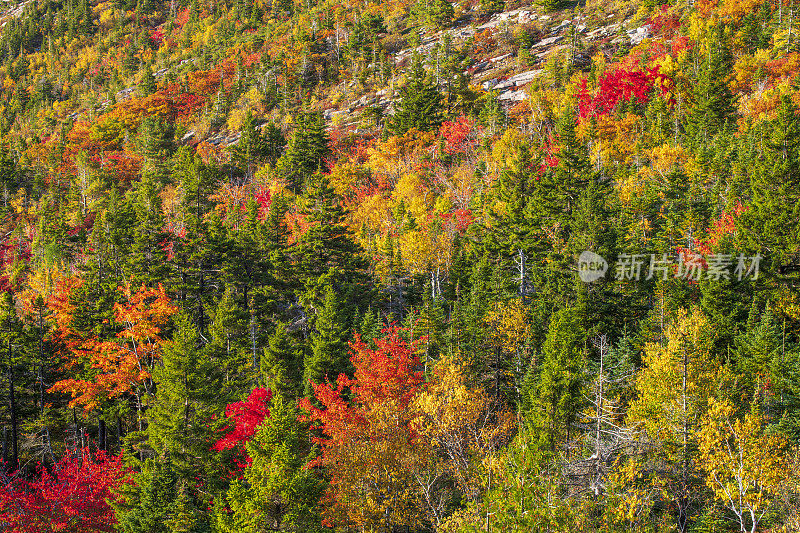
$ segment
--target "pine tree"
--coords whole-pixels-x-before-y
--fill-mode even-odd
[[[434,81],[426,73],[421,58],[417,55],[414,59],[407,75],[407,83],[400,91],[399,102],[396,112],[389,120],[388,127],[391,132],[396,135],[403,135],[410,129],[414,128],[421,131],[429,131],[437,128],[442,124],[443,104],[443,99]]]

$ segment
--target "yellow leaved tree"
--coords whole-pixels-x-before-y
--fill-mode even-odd
[[[686,531],[691,518],[689,514],[700,495],[702,484],[701,473],[693,457],[697,444],[697,431],[708,407],[709,399],[716,395],[723,381],[722,366],[712,355],[715,333],[708,320],[698,307],[690,311],[680,310],[672,324],[666,328],[665,343],[650,343],[645,346],[643,359],[644,367],[639,374],[636,385],[638,396],[629,409],[627,423],[630,427],[636,428],[649,451],[645,456],[647,471],[652,472],[651,482],[660,489],[662,496],[671,506],[678,531]]]
[[[762,518],[774,503],[781,487],[791,478],[791,470],[788,466],[787,443],[783,436],[764,432],[765,420],[757,408],[738,419],[731,401],[711,399],[709,409],[697,434],[698,439],[700,463],[706,473],[705,482],[719,501],[737,517],[741,532],[756,532]]]

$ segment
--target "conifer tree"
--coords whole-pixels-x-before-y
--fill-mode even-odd
[[[224,533],[254,533],[264,531],[321,531],[318,502],[322,494],[323,484],[313,469],[306,468],[306,464],[313,458],[313,454],[308,448],[308,438],[304,424],[298,421],[299,412],[293,403],[278,395],[273,397],[269,416],[264,419],[253,438],[247,444],[247,454],[251,461],[244,471],[242,478],[234,481],[224,498],[227,505],[216,505],[216,523],[218,530]]]
[[[124,500],[115,505],[115,515],[118,521],[116,528],[125,533],[172,533],[176,531],[208,531],[209,521],[207,514],[200,511],[201,506],[186,495],[185,485],[181,484],[168,458],[146,459],[136,477],[136,483],[123,485],[120,489]],[[187,523],[194,526],[186,529]]]
[[[10,432],[10,441],[8,450],[3,444],[3,449],[6,453],[3,459],[13,473],[19,467],[21,428],[24,412],[22,408],[21,394],[24,389],[24,383],[21,370],[25,363],[22,351],[23,345],[23,325],[17,315],[12,297],[10,292],[5,292],[0,295],[0,359],[5,391],[3,395],[7,401]]]
[[[728,85],[728,78],[732,68],[732,60],[730,52],[718,31],[714,31],[707,44],[707,52],[699,72],[698,78],[692,87],[692,98],[685,122],[687,136],[692,144],[698,147],[709,144],[714,135],[725,127],[730,126],[735,114],[735,99]]]
[[[390,131],[396,135],[401,135],[413,128],[422,131],[429,131],[437,128],[442,124],[443,102],[442,96],[431,77],[427,75],[421,58],[417,55],[414,59],[407,75],[407,83],[400,91],[399,102],[396,112],[390,119],[388,125]]]
[[[734,339],[734,349],[731,354],[734,359],[734,363],[742,378],[739,384],[743,396],[750,396],[757,401],[766,409],[773,407],[764,405],[763,393],[768,391],[770,395],[781,395],[783,382],[790,370],[780,363],[785,360],[785,345],[783,337],[771,309],[768,305],[759,319]]]
[[[136,184],[135,188],[130,191],[128,200],[135,215],[135,228],[128,263],[129,272],[134,275],[135,282],[139,284],[144,283],[149,286],[154,286],[167,279],[170,266],[166,259],[166,253],[162,246],[166,237],[164,230],[164,220],[162,208],[162,201],[159,195],[160,188],[152,177],[148,175]]]
[[[748,249],[761,255],[764,261],[760,269],[762,275],[784,284],[800,276],[800,231],[796,223],[800,214],[800,119],[797,108],[788,96],[783,96],[776,119],[770,125],[765,143],[769,154],[762,166],[752,169],[750,187],[751,207],[741,215],[744,232],[743,239]]]
[[[305,360],[303,380],[305,396],[313,396],[312,382],[318,384],[328,381],[334,382],[340,373],[350,374],[349,351],[347,342],[348,334],[348,321],[343,309],[341,299],[332,286],[328,285],[325,289],[325,297],[323,306],[319,311],[314,324],[314,330],[311,336],[311,349]]]
[[[304,186],[313,174],[324,170],[324,162],[330,151],[328,144],[329,140],[326,131],[323,117],[320,112],[303,112],[298,115],[294,132],[276,166],[277,171],[285,179],[287,187],[297,194],[303,190]]]
[[[148,64],[145,68],[143,73],[142,78],[138,86],[139,92],[142,96],[147,96],[151,95],[155,93],[157,88],[155,78],[153,74],[151,66]]]
[[[298,201],[298,211],[308,229],[299,236],[292,250],[299,280],[304,285],[318,279],[332,268],[334,283],[341,288],[347,286],[364,288],[366,281],[363,270],[364,262],[360,248],[355,242],[345,220],[345,212],[326,175],[317,175],[304,194]],[[368,295],[362,292],[359,296],[363,298]]]
[[[540,448],[555,454],[563,444],[568,442],[572,433],[572,425],[583,403],[582,389],[585,377],[586,356],[583,351],[584,331],[577,310],[568,308],[557,312],[552,317],[543,349],[541,369],[536,390],[538,397],[529,402],[534,406],[528,415],[529,419],[540,431]]]
[[[154,369],[153,378],[157,385],[157,392],[151,400],[148,412],[148,443],[159,457],[169,457],[176,475],[185,482],[190,482],[200,465],[208,473],[214,470],[217,462],[210,450],[215,438],[213,419],[222,417],[226,398],[220,394],[222,388],[221,367],[202,348],[202,343],[197,330],[185,314],[177,319],[177,328],[172,341],[164,346],[162,353],[162,364]]]
[[[164,183],[169,179],[171,169],[171,158],[175,151],[174,138],[174,126],[164,120],[151,117],[147,117],[142,121],[139,131],[140,152],[144,158],[142,166],[142,177],[148,177],[159,183]]]
[[[266,143],[266,139],[262,136],[262,132],[256,127],[255,119],[249,110],[241,127],[241,132],[239,140],[235,146],[231,149],[232,161],[244,172],[246,181],[250,181],[254,175],[259,161],[265,157],[267,148]]]
[[[279,323],[269,340],[269,344],[264,350],[264,354],[261,360],[261,371],[265,386],[272,390],[274,396],[280,396],[289,400],[296,398],[300,384],[300,378],[302,374],[302,351],[294,343],[284,323]],[[305,386],[300,389],[305,390]]]

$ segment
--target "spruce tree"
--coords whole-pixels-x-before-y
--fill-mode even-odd
[[[155,93],[157,88],[155,78],[153,74],[151,66],[148,64],[145,68],[140,82],[138,87],[139,93],[143,96],[147,96],[151,95]]]
[[[800,275],[800,228],[796,223],[800,218],[800,118],[797,114],[798,110],[789,96],[783,96],[776,119],[770,123],[765,140],[766,149],[764,161],[751,171],[750,195],[751,199],[749,209],[742,213],[741,220],[744,229],[743,242],[752,254],[759,253],[763,258],[760,270],[760,277],[767,278],[782,284],[789,284]]]
[[[220,394],[222,387],[221,366],[205,352],[197,329],[186,315],[179,317],[173,340],[164,347],[162,355],[162,364],[154,369],[153,378],[157,385],[157,392],[151,400],[148,412],[148,443],[159,457],[169,457],[176,476],[189,483],[200,466],[208,473],[213,470],[217,461],[210,448],[215,439],[214,420],[220,419],[224,411],[225,397]]]
[[[716,133],[720,131],[726,126],[731,127],[735,114],[735,99],[728,85],[728,80],[732,67],[732,58],[729,50],[722,40],[723,39],[716,30],[707,43],[708,50],[701,66],[698,77],[692,87],[692,92],[690,104],[685,120],[685,126],[688,139],[694,147],[702,147],[708,144]]]
[[[248,182],[254,177],[258,162],[263,158],[266,147],[260,131],[256,126],[255,119],[249,110],[241,127],[240,137],[237,143],[230,149],[232,162],[245,174],[245,178]]]
[[[142,177],[148,177],[160,183],[167,183],[172,169],[171,158],[175,151],[174,136],[174,125],[165,120],[147,116],[142,122],[139,129],[140,152],[144,159],[142,166]]]
[[[366,279],[364,271],[365,263],[360,248],[356,243],[346,223],[345,212],[340,200],[331,186],[327,175],[317,175],[303,196],[298,199],[298,211],[307,227],[306,231],[299,236],[291,251],[295,261],[297,277],[303,286],[315,281],[332,269],[335,284],[341,288],[347,286],[351,287],[354,291],[359,288],[359,298],[366,298]]]
[[[270,413],[260,426],[252,440],[247,443],[247,453],[252,461],[245,469],[242,478],[234,481],[224,498],[216,507],[216,530],[225,533],[273,531],[321,531],[318,504],[324,487],[317,473],[305,466],[315,456],[308,446],[308,435],[304,424],[298,421],[299,412],[293,403],[276,395],[269,406]]]
[[[276,167],[277,172],[285,179],[287,188],[291,190],[297,194],[303,190],[304,186],[314,173],[323,170],[324,160],[330,153],[328,136],[325,130],[324,119],[321,112],[304,112],[299,114],[296,120],[296,127],[286,149],[278,161]]]
[[[313,391],[311,382],[319,384],[328,381],[335,382],[340,373],[350,374],[349,349],[347,342],[349,322],[344,312],[341,300],[334,288],[328,285],[325,290],[325,297],[323,305],[318,314],[314,323],[314,330],[311,335],[311,352],[307,355],[304,365],[304,372],[303,379],[305,396],[313,396]]]
[[[421,131],[429,131],[437,128],[441,125],[443,118],[443,98],[431,77],[427,75],[420,56],[416,55],[408,72],[406,85],[400,89],[399,102],[396,112],[389,120],[388,126],[390,131],[396,135],[403,135],[410,129],[414,128]]]
[[[261,360],[261,370],[264,385],[272,391],[274,396],[280,396],[289,400],[295,399],[299,390],[306,387],[300,387],[300,379],[303,374],[302,367],[302,351],[293,341],[284,323],[279,323],[269,340],[269,344],[264,350],[264,354]]]
[[[552,317],[542,355],[543,359],[539,376],[537,391],[538,398],[532,401],[533,408],[527,417],[540,431],[540,444],[543,449],[554,453],[570,439],[572,426],[583,403],[582,391],[586,359],[583,349],[584,335],[579,313],[574,309],[567,308],[555,313]]]

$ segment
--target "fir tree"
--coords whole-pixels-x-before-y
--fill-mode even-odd
[[[541,431],[540,442],[542,449],[555,453],[563,443],[569,441],[573,424],[582,404],[582,390],[586,360],[583,350],[584,335],[578,313],[573,309],[564,309],[553,315],[543,349],[543,359],[537,387],[538,398],[532,401],[534,408],[528,415],[529,419]]]
[[[283,397],[289,400],[296,398],[300,383],[302,360],[302,353],[292,340],[284,323],[279,323],[269,341],[269,345],[264,350],[264,354],[261,360],[261,371],[265,386],[272,390],[274,395]]]
[[[155,93],[157,89],[155,77],[154,77],[151,66],[148,64],[145,68],[143,73],[142,78],[138,86],[139,92],[142,96],[147,96],[151,95]]]
[[[154,368],[153,377],[157,384],[157,392],[151,400],[148,412],[148,443],[159,457],[169,457],[176,477],[186,483],[191,483],[200,465],[209,475],[219,467],[219,460],[212,454],[211,447],[216,437],[214,419],[221,419],[226,399],[220,392],[222,388],[221,368],[202,347],[202,343],[196,328],[185,315],[177,320],[177,328],[172,341],[163,348],[162,365]],[[217,477],[210,475],[210,480]]]
[[[727,126],[732,126],[731,122],[735,115],[735,99],[728,85],[727,81],[732,68],[732,59],[729,51],[722,41],[722,37],[715,32],[708,44],[708,51],[700,68],[698,78],[693,85],[690,106],[685,121],[687,136],[694,146],[701,147],[709,143],[715,134]]]
[[[297,421],[299,414],[293,403],[276,395],[270,405],[270,414],[259,427],[252,440],[247,443],[247,453],[252,462],[245,469],[242,479],[233,482],[224,499],[227,505],[216,505],[216,520],[217,530],[226,533],[272,531],[321,531],[318,502],[322,494],[323,485],[316,473],[305,466],[314,456],[308,448],[308,438],[304,424]]]
[[[295,261],[297,274],[301,283],[305,285],[318,279],[332,268],[334,273],[334,283],[341,288],[347,286],[358,287],[363,291],[366,280],[363,272],[364,264],[360,249],[354,240],[345,220],[345,212],[326,175],[318,175],[309,186],[306,192],[298,201],[298,212],[303,218],[302,222],[308,226],[306,231],[299,236],[292,250]],[[368,296],[362,292],[360,296]]]

